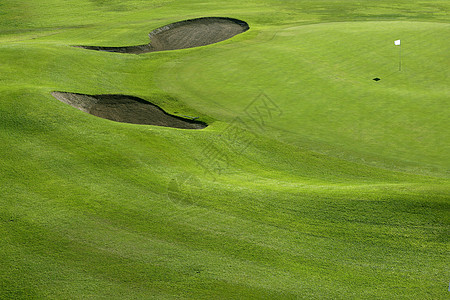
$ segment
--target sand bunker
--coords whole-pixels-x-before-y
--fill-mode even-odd
[[[80,110],[99,117],[119,122],[148,125],[152,125],[186,129],[201,129],[207,127],[205,123],[198,121],[183,118],[169,114],[157,106],[150,103],[140,98],[124,95],[90,95],[62,92],[51,92],[55,98]]]
[[[170,24],[154,30],[149,34],[150,40],[149,44],[135,46],[119,47],[82,46],[77,46],[85,49],[101,51],[138,54],[159,51],[182,49],[204,46],[226,40],[249,29],[249,25],[245,22],[237,19],[220,17],[205,17],[201,18],[187,20]]]

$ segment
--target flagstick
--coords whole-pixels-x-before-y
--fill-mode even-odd
[[[401,71],[401,66],[402,62],[401,53],[402,52],[401,49],[401,43],[399,46],[399,71]]]

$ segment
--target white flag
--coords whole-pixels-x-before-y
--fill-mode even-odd
[[[398,46],[399,45],[401,45],[401,41],[400,40],[396,40],[395,39],[394,44]]]

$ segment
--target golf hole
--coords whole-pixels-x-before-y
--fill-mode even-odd
[[[133,96],[113,94],[91,95],[54,91],[51,95],[62,102],[70,105],[84,112],[106,119],[118,122],[146,125],[151,125],[169,127],[184,129],[202,129],[208,126],[206,123],[197,120],[187,119],[167,113],[159,107],[143,99]]]
[[[221,17],[205,17],[201,18],[191,19],[174,23],[155,29],[149,34],[150,42],[149,44],[133,46],[117,47],[87,46],[75,46],[81,48],[100,51],[124,53],[139,54],[151,52],[182,49],[204,46],[226,40],[249,29],[249,25],[245,22],[237,19]]]

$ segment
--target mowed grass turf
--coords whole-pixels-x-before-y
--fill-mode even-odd
[[[448,294],[449,207],[448,156],[449,41],[448,4],[442,1],[339,1],[211,1],[66,1],[46,0],[29,3],[15,0],[0,4],[0,173],[2,181],[0,196],[0,299],[69,299],[100,298],[123,299],[164,298],[218,299],[275,298],[377,298],[444,299]],[[99,52],[70,47],[70,45],[125,46],[148,43],[147,33],[154,29],[176,21],[205,16],[234,17],[248,22],[251,30],[226,41],[200,48],[134,55]],[[197,117],[210,125],[204,130],[187,130],[117,123],[86,114],[54,99],[50,93],[54,90],[90,94],[125,94],[144,98],[172,113]],[[398,48],[393,45],[395,39],[402,39],[402,72],[398,72]]]
[[[165,76],[158,76],[165,90],[191,96],[193,107],[211,110],[220,107],[221,119],[228,115],[232,118],[243,111],[243,99],[249,103],[262,92],[273,100],[283,114],[266,125],[271,133],[290,143],[349,158],[353,157],[396,168],[419,168],[445,172],[448,168],[448,152],[443,151],[449,131],[440,129],[448,117],[448,110],[443,110],[450,96],[450,89],[448,85],[450,53],[448,40],[440,38],[449,34],[450,25],[439,23],[409,22],[353,22],[325,23],[274,29],[242,43],[239,47],[223,50],[216,47],[176,61],[166,69]],[[401,71],[399,72],[399,47],[394,46],[393,40],[403,38]],[[377,77],[382,78],[378,83],[372,80]],[[236,97],[236,90],[243,93]],[[222,86],[218,92],[216,86]]]

